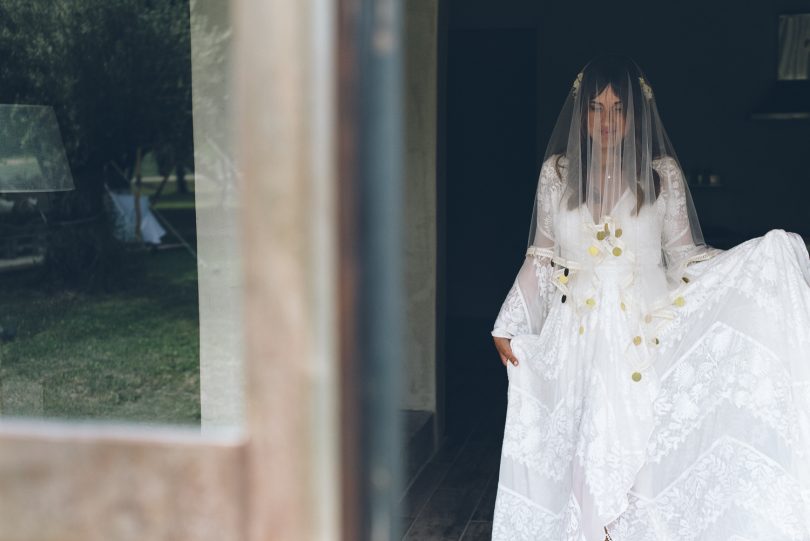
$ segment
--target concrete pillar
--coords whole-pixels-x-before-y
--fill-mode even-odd
[[[405,76],[405,121],[406,125],[405,174],[406,195],[405,203],[407,321],[405,377],[402,409],[436,412],[436,219],[437,74],[438,28],[438,0],[409,0],[404,3],[406,55]]]

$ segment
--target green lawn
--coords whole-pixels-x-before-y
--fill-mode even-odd
[[[170,423],[198,424],[200,419],[199,384],[199,335],[196,261],[185,250],[138,254],[145,266],[144,278],[114,293],[88,294],[69,292],[46,292],[32,284],[30,272],[0,275],[0,323],[3,327],[16,326],[16,339],[0,344],[0,415],[117,420]]]
[[[154,208],[159,210],[176,209],[189,209],[193,210],[195,202],[194,197],[194,180],[190,175],[186,182],[189,190],[189,193],[181,194],[177,192],[176,182],[172,181],[168,182]],[[158,189],[160,182],[156,180],[145,181],[142,186],[142,195],[152,196]]]

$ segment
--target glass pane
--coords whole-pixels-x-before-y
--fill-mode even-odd
[[[0,416],[62,418],[201,425],[241,425],[243,405],[239,295],[241,290],[236,197],[237,178],[230,143],[228,2],[134,0],[8,0],[0,8],[0,146]]]

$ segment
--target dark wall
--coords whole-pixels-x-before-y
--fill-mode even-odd
[[[447,196],[445,209],[447,244],[447,300],[449,312],[456,314],[485,313],[517,271],[525,251],[537,174],[535,154],[536,150],[537,91],[533,75],[536,62],[536,31],[531,29],[455,29],[449,32],[447,90]],[[497,262],[492,260],[493,249],[504,256]]]
[[[445,224],[444,249],[439,259],[445,266],[443,291],[446,307],[444,324],[445,363],[448,431],[460,430],[478,420],[479,411],[470,408],[470,404],[498,403],[493,397],[505,397],[505,374],[495,351],[489,333],[497,311],[523,259],[537,174],[535,155],[536,146],[537,92],[533,75],[536,64],[536,29],[452,29],[447,36],[446,105],[443,112],[446,123],[443,151],[446,168],[446,195],[440,202],[440,221]]]

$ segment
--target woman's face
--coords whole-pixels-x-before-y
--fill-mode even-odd
[[[608,85],[602,92],[590,101],[588,112],[588,131],[591,138],[599,141],[602,147],[610,147],[620,143],[625,131],[625,112],[621,101],[614,91],[612,86]]]

